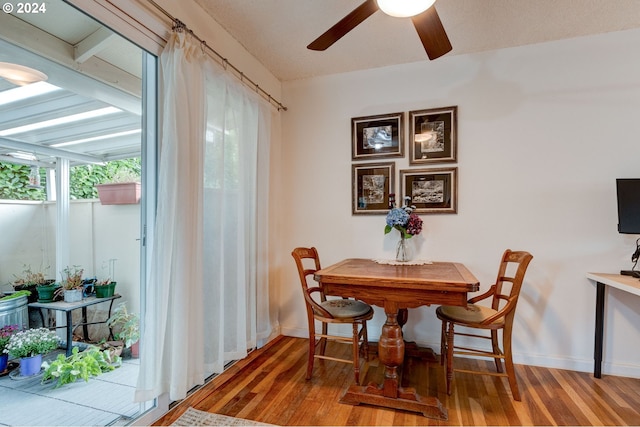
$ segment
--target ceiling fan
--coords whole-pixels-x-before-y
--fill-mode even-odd
[[[440,19],[434,6],[435,0],[367,0],[359,6],[307,46],[308,49],[321,51],[325,50],[374,13],[379,10],[389,15],[399,17],[410,17],[428,56],[431,61],[451,51],[452,47]],[[400,9],[405,6],[410,10]]]

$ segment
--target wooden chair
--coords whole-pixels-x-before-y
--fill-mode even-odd
[[[454,369],[459,372],[499,376],[507,376],[514,400],[521,401],[512,358],[512,348],[511,344],[513,321],[520,292],[526,270],[533,256],[527,252],[521,251],[512,251],[508,249],[503,254],[496,282],[486,293],[468,300],[468,305],[464,307],[454,306],[441,306],[436,309],[436,315],[442,322],[441,347],[441,365],[446,361],[446,375],[447,393],[451,395],[451,385],[453,378],[453,354],[487,357],[493,358],[495,363],[497,372],[492,372]],[[475,349],[467,347],[454,346],[454,335],[476,338],[487,339],[491,341],[492,351]],[[454,324],[470,328],[490,330],[490,336],[468,333],[454,332]],[[491,297],[491,307],[486,307],[475,303]],[[502,350],[499,344],[498,333],[502,329]],[[504,359],[506,374],[501,363]],[[510,273],[515,270],[515,274]]]
[[[295,260],[299,275],[306,304],[309,332],[309,345],[307,375],[306,380],[311,378],[315,358],[344,362],[353,364],[356,384],[360,384],[360,360],[359,356],[361,346],[363,351],[365,360],[368,360],[368,354],[366,321],[372,319],[374,312],[372,307],[362,302],[351,299],[337,299],[327,300],[321,288],[312,281],[314,273],[321,268],[318,253],[315,247],[307,248],[298,247],[292,251],[292,255]],[[326,344],[327,340],[352,343],[352,359],[343,359],[325,355]],[[328,334],[328,324],[352,324],[352,338]],[[315,327],[315,321],[321,322],[322,332],[316,334]]]

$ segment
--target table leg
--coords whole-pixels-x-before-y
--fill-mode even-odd
[[[72,319],[72,311],[67,311],[66,314],[66,320],[67,338],[67,342],[66,355],[67,357],[71,355],[72,351],[73,328]]]
[[[605,286],[603,283],[597,282],[596,287],[596,302],[595,325],[595,341],[594,358],[595,362],[594,367],[594,378],[601,378],[603,348],[604,328],[604,314]]]
[[[385,365],[384,380],[382,391],[384,396],[392,398],[397,398],[399,385],[398,372],[398,367],[404,362],[404,351],[405,347],[401,328],[397,320],[397,313],[387,313],[387,320],[383,326],[378,348],[380,362]]]
[[[89,341],[88,327],[87,312],[87,307],[82,307],[82,312],[83,332],[83,336],[85,340],[85,341]]]
[[[425,416],[446,421],[448,417],[446,410],[438,399],[434,397],[422,397],[412,388],[404,388],[399,385],[398,367],[403,363],[405,347],[401,327],[398,321],[398,308],[393,306],[389,307],[384,306],[387,319],[383,326],[378,347],[379,361],[384,364],[384,380],[382,384],[371,383],[367,386],[352,385],[339,402],[354,405],[362,403],[410,411],[420,412]]]
[[[105,322],[106,324],[111,317],[112,309],[115,299],[112,299],[109,306],[108,313],[107,321]],[[112,327],[108,326],[109,332],[109,336],[108,338],[113,340],[114,339]]]

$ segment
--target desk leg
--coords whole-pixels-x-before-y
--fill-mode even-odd
[[[356,405],[361,403],[397,409],[420,412],[425,416],[441,420],[448,420],[448,414],[437,397],[422,397],[412,388],[404,388],[399,385],[398,368],[403,362],[405,347],[401,328],[398,322],[398,309],[391,303],[391,307],[385,307],[387,319],[383,326],[378,347],[379,361],[385,365],[383,384],[371,383],[367,386],[352,385],[341,399],[341,403]]]
[[[595,325],[595,341],[594,358],[595,362],[594,367],[594,378],[601,378],[604,330],[604,313],[605,291],[605,286],[603,283],[597,282],[596,287],[596,302]]]
[[[72,311],[66,311],[66,321],[67,337],[67,341],[66,356],[68,357],[71,355],[72,351],[73,328],[72,317]]]

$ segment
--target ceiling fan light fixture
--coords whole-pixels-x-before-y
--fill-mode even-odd
[[[379,8],[381,10],[386,14],[395,17],[409,17],[417,15],[423,12],[433,5],[436,0],[376,0]]]
[[[37,70],[24,66],[12,63],[0,62],[0,77],[18,86],[24,86],[29,84],[47,80],[47,75]]]

